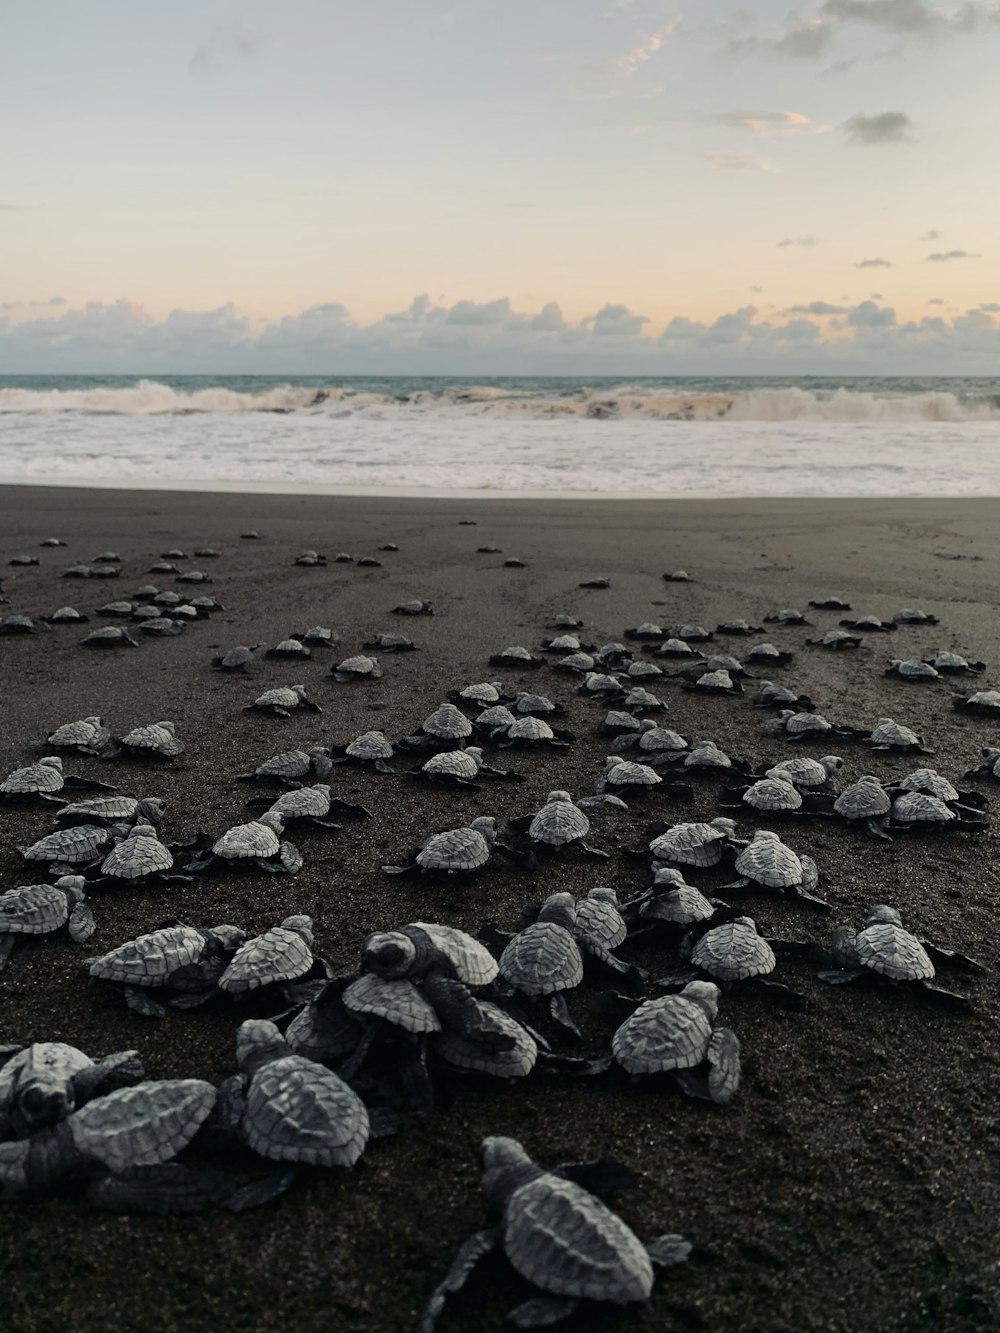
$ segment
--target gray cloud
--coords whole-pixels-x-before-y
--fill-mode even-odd
[[[852,24],[873,27],[892,34],[899,39],[922,38],[938,40],[972,34],[1000,24],[1000,4],[969,0],[950,10],[939,10],[921,0],[824,0],[818,10],[808,14],[792,12],[784,29],[761,34],[753,32],[751,15],[747,14],[742,33],[729,41],[730,49],[740,52],[768,54],[799,59],[816,59],[826,54],[845,28]],[[855,57],[842,60],[828,67],[826,73],[843,73],[858,62]]]
[[[944,305],[945,301],[941,298],[929,298],[927,302],[929,304],[940,305]]]
[[[981,258],[981,254],[968,252],[962,249],[955,249],[944,252],[935,252],[928,255],[926,262],[946,262],[954,260]]]
[[[942,234],[938,229],[930,229],[919,238],[923,241],[939,240]]]
[[[994,302],[988,303],[981,303],[979,307],[980,310],[990,314],[1000,312],[1000,303]]]
[[[801,247],[811,247],[815,246],[819,243],[817,237],[812,234],[806,234],[785,238],[776,243],[776,248]]]
[[[253,55],[258,48],[258,41],[234,25],[217,25],[189,59],[188,68],[191,73],[202,77],[213,75],[226,64],[236,60],[243,60]]]
[[[888,327],[896,324],[896,317],[894,309],[890,307],[879,307],[874,301],[866,300],[849,310],[847,314],[847,323],[851,326],[857,328],[865,328]]]
[[[861,146],[880,145],[905,141],[910,137],[914,125],[907,114],[897,111],[889,111],[870,116],[860,113],[849,118],[842,127],[850,144]]]
[[[635,314],[623,305],[606,305],[594,315],[583,322],[590,325],[594,334],[598,336],[630,336],[640,334],[644,324],[649,322],[647,317]]]
[[[854,264],[853,266],[860,269],[883,268],[889,268],[893,267],[892,262],[882,257],[876,257],[872,258],[866,258]]]
[[[790,307],[786,313],[796,315],[807,315],[824,316],[845,314],[847,310],[846,306],[819,300],[803,305],[797,305]]]

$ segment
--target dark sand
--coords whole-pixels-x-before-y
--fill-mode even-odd
[[[724,1112],[620,1082],[569,1083],[540,1073],[518,1087],[455,1084],[439,1117],[371,1147],[353,1173],[307,1173],[284,1200],[253,1213],[149,1221],[96,1213],[74,1197],[4,1207],[0,1217],[0,1330],[384,1330],[409,1329],[460,1240],[485,1219],[473,1149],[485,1133],[515,1134],[543,1163],[610,1153],[638,1171],[641,1185],[617,1204],[641,1237],[679,1230],[695,1240],[702,1257],[659,1284],[653,1314],[584,1318],[575,1327],[806,1330],[998,1328],[1000,1160],[996,832],[979,841],[902,838],[890,846],[813,821],[780,831],[819,862],[835,923],[860,922],[872,902],[892,902],[916,931],[980,957],[991,972],[975,984],[975,1017],[933,1011],[907,994],[821,987],[803,964],[781,964],[779,974],[809,995],[805,1013],[788,1012],[746,995],[726,997],[721,1015],[742,1039],[747,1076],[736,1103]],[[844,745],[845,777],[901,775],[925,761],[956,778],[997,735],[989,724],[952,713],[948,682],[922,688],[882,679],[887,659],[949,647],[992,664],[977,688],[1000,683],[1000,507],[995,501],[663,503],[352,499],[8,488],[0,492],[1,565],[12,610],[44,614],[67,602],[89,611],[147,581],[152,558],[172,546],[217,545],[225,558],[205,564],[226,610],[180,637],[104,654],[77,648],[82,631],[63,627],[39,639],[1,639],[3,771],[27,760],[54,725],[96,711],[118,729],[165,717],[177,720],[188,751],[162,769],[74,758],[68,767],[171,802],[165,832],[177,838],[239,822],[250,793],[231,778],[277,750],[349,738],[372,726],[397,736],[415,727],[452,687],[497,676],[485,658],[510,643],[537,644],[550,613],[578,612],[598,643],[641,621],[748,619],[831,592],[884,617],[910,604],[938,613],[942,626],[869,637],[859,653],[832,655],[803,647],[816,630],[769,627],[768,637],[798,654],[781,678],[809,692],[827,715],[861,724],[887,712],[923,733],[935,760],[880,756]],[[237,1015],[224,1005],[148,1023],[86,983],[81,960],[172,918],[262,928],[295,911],[315,916],[319,949],[338,967],[352,964],[364,933],[423,916],[475,929],[483,919],[512,923],[520,904],[561,888],[638,884],[642,863],[564,861],[537,878],[492,869],[471,889],[386,878],[378,871],[432,831],[479,815],[530,812],[551,787],[589,792],[605,747],[594,729],[603,709],[574,697],[569,679],[545,670],[521,679],[566,703],[581,742],[569,751],[511,757],[529,781],[452,794],[346,770],[342,790],[374,807],[378,818],[329,837],[305,836],[306,866],[297,878],[246,876],[157,891],[94,891],[98,933],[84,950],[63,941],[17,952],[0,978],[0,1041],[70,1039],[94,1054],[137,1046],[151,1076],[230,1075]],[[404,629],[423,651],[385,660],[385,677],[374,685],[333,686],[322,651],[303,669],[272,662],[258,678],[211,674],[208,657],[239,642],[273,641],[316,622],[336,627],[343,657],[373,631]],[[762,717],[744,700],[705,700],[665,685],[670,725],[757,760],[795,752],[758,734]],[[494,1330],[525,1289],[498,1263],[453,1308],[442,1329]],[[264,686],[303,679],[326,712],[280,721],[240,711]],[[45,807],[0,809],[3,886],[26,879],[15,847],[50,827]],[[763,896],[748,901],[764,932],[824,939],[831,921]],[[380,569],[290,567],[301,548],[360,553],[395,540]],[[61,570],[110,546],[126,558],[119,582],[62,582]],[[600,826],[596,840],[610,848],[635,845],[652,814],[640,808]],[[401,622],[387,611],[404,596],[433,597],[439,615]],[[712,817],[715,787],[708,784],[675,818]],[[529,563],[520,571],[474,549],[492,542]],[[19,550],[41,555],[41,569],[6,569]],[[609,573],[611,591],[578,591],[580,578]],[[669,586],[659,574],[685,565],[697,581]],[[69,541],[67,550],[40,550],[50,532]],[[237,540],[246,527],[261,529],[261,542]],[[591,1048],[609,1029],[588,1023]]]

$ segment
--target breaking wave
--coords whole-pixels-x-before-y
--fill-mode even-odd
[[[489,417],[535,420],[629,420],[700,422],[950,422],[1000,421],[1000,394],[984,392],[964,394],[946,389],[907,392],[896,389],[757,387],[728,390],[619,384],[607,389],[580,387],[509,388],[484,385],[414,388],[405,392],[380,391],[359,385],[330,387],[286,384],[244,390],[220,385],[181,389],[155,380],[141,380],[131,385],[56,388],[0,387],[0,414],[47,416],[66,413],[130,417],[239,414],[250,413],[408,420],[418,416]]]

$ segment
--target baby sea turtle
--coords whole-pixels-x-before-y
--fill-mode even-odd
[[[576,938],[577,904],[570,893],[551,894],[544,902],[535,921],[514,935],[504,949],[499,960],[499,971],[504,980],[517,991],[534,998],[549,997],[549,1011],[556,1021],[571,1031],[577,1031],[567,1009],[563,992],[579,985],[583,978],[583,958]]]
[[[404,748],[419,749],[435,748],[440,749],[453,748],[473,735],[473,725],[459,707],[452,703],[448,702],[442,704],[423,720],[419,733],[408,737],[401,743]]]
[[[208,558],[221,558],[222,552],[213,548],[205,547],[196,548],[193,552],[194,557],[199,559]]]
[[[439,833],[433,835],[401,865],[381,867],[385,873],[395,874],[420,872],[467,876],[481,870],[489,860],[498,838],[497,821],[492,817],[479,817],[469,825]]]
[[[1000,749],[993,747],[981,747],[981,762],[964,775],[970,777],[981,774],[987,774],[1000,782]]]
[[[251,705],[245,706],[244,711],[267,712],[279,717],[288,717],[292,711],[299,709],[314,712],[322,712],[321,707],[307,698],[304,684],[280,687],[266,691],[255,699]]]
[[[606,755],[604,771],[595,784],[595,792],[599,795],[607,792],[624,797],[635,797],[647,794],[655,788],[663,783],[663,779],[657,771],[649,765],[625,760],[619,754]]]
[[[956,830],[981,832],[989,828],[989,821],[978,811],[971,812],[977,817],[969,818],[958,810],[951,807],[942,800],[924,791],[903,791],[893,799],[890,816],[890,826],[893,830],[948,831]]]
[[[468,706],[475,705],[480,707],[489,706],[499,703],[504,694],[505,687],[501,681],[474,683],[463,687],[459,690],[450,692],[449,700],[455,704]]]
[[[85,900],[85,880],[80,875],[64,875],[53,884],[26,885],[0,892],[0,969],[5,965],[19,936],[41,936],[54,933],[65,927],[71,939],[82,944],[93,934],[96,927],[92,912]]]
[[[110,550],[101,553],[93,558],[93,563],[97,564],[104,563],[120,563],[123,557],[118,553]]]
[[[448,1014],[441,1015],[442,1031],[431,1034],[430,1043],[435,1055],[451,1068],[464,1072],[481,1073],[510,1081],[525,1077],[532,1071],[538,1059],[538,1045],[531,1033],[514,1018],[495,1004],[484,1000],[477,1000],[479,1014],[508,1042],[500,1046],[490,1046],[467,1036],[453,1025]]]
[[[154,828],[150,824],[136,823],[126,836],[113,845],[101,864],[99,874],[93,877],[96,883],[113,882],[140,883],[145,884],[154,879],[170,882],[190,880],[190,876],[173,873],[174,858],[169,848],[160,841]]]
[[[118,743],[119,748],[134,758],[143,757],[155,757],[171,759],[184,752],[185,746],[176,733],[176,724],[170,720],[161,720],[154,723],[132,729],[123,736]]]
[[[765,623],[777,623],[785,625],[807,625],[811,624],[801,612],[793,608],[784,608],[764,617]]]
[[[93,1099],[59,1125],[12,1144],[0,1145],[0,1191],[7,1197],[41,1192],[62,1178],[111,1171],[118,1174],[139,1166],[153,1166],[169,1161],[189,1144],[216,1104],[215,1086],[198,1078],[139,1083]]]
[[[510,646],[499,652],[491,655],[488,660],[490,665],[524,669],[537,669],[545,665],[545,659],[532,655],[524,646]]]
[[[940,674],[968,674],[979,675],[985,671],[985,663],[980,661],[971,662],[959,655],[949,651],[939,650],[932,659],[925,659],[925,664],[934,667]]]
[[[796,742],[834,735],[858,739],[868,734],[846,725],[832,723],[823,715],[811,712],[799,712],[788,708],[780,711],[777,717],[763,728],[766,734],[784,734],[787,740]]]
[[[830,905],[812,893],[818,878],[814,862],[807,858],[805,862],[772,831],[758,830],[750,844],[743,849],[736,858],[735,866],[739,879],[722,887],[722,892],[741,890],[755,886],[778,890],[812,905],[828,910]]]
[[[887,832],[888,819],[891,807],[891,800],[876,776],[865,775],[842,791],[832,803],[832,811],[851,824],[862,824],[874,835],[891,841]]]
[[[633,628],[625,630],[625,638],[655,641],[660,642],[665,636],[663,628],[654,622],[644,622]]]
[[[903,928],[899,913],[887,905],[876,905],[870,910],[864,928],[859,932],[848,926],[838,928],[833,935],[831,951],[835,969],[818,973],[819,980],[835,985],[850,983],[866,978],[896,985],[918,986],[947,1005],[963,1009],[970,1007],[966,998],[931,984],[936,974],[933,956],[940,962],[951,962],[977,970],[977,966],[969,959],[921,940]]]
[[[312,920],[309,916],[295,915],[240,945],[219,980],[219,989],[230,994],[242,994],[272,985],[288,983],[304,976],[314,966]]]
[[[382,563],[375,556],[365,556],[359,557],[356,562],[357,567],[361,568],[368,567],[382,567]]]
[[[869,737],[869,741],[873,749],[906,753],[914,752],[933,753],[924,747],[921,737],[909,728],[897,723],[890,718],[879,718]]]
[[[935,625],[939,624],[938,618],[921,610],[912,608],[904,608],[893,616],[894,623],[904,625],[916,624]]]
[[[655,861],[700,867],[710,867],[720,864],[724,855],[735,848],[736,823],[732,819],[720,817],[708,822],[692,822],[675,825],[657,836],[649,844],[649,850]]]
[[[269,797],[256,798],[247,803],[252,807],[266,806],[269,812],[280,815],[286,827],[292,824],[308,824],[311,828],[337,829],[341,826],[327,818],[333,812],[341,813],[370,818],[372,813],[359,803],[346,801],[332,796],[329,785],[322,783],[307,786],[301,785],[285,793],[268,805]]]
[[[615,700],[622,710],[639,713],[667,711],[667,706],[654,694],[639,686],[634,686],[627,692],[622,692]]]
[[[527,715],[519,717],[508,726],[497,728],[491,734],[501,748],[515,747],[533,747],[545,745],[557,748],[566,748],[575,738],[574,734],[561,729],[554,729],[542,718]]]
[[[861,640],[857,635],[853,635],[844,630],[834,630],[828,632],[818,639],[807,639],[806,643],[812,646],[818,646],[828,650],[837,651],[848,649],[855,649],[861,647]]]
[[[47,863],[53,871],[61,871],[60,867],[90,866],[104,856],[109,848],[122,831],[115,826],[107,827],[102,824],[83,824],[59,829],[43,837],[29,846],[23,846],[19,848],[27,861]]]
[[[179,574],[180,571],[177,565],[170,561],[160,560],[150,567],[148,572],[160,574],[165,574],[170,573]]]
[[[745,636],[762,632],[762,626],[754,626],[742,619],[735,619],[724,622],[717,626],[715,633],[724,635]]]
[[[806,695],[797,695],[794,691],[783,685],[769,680],[760,680],[758,691],[753,700],[754,707],[763,708],[772,708],[811,709],[813,705],[811,699]]]
[[[118,1052],[95,1061],[76,1047],[60,1042],[37,1042],[22,1048],[6,1048],[0,1055],[0,1140],[28,1138],[33,1132],[56,1125],[93,1098],[140,1081],[144,1076],[143,1066],[135,1050]]]
[[[614,749],[624,752],[632,748],[638,748],[645,762],[656,764],[660,762],[675,762],[687,752],[690,744],[689,739],[669,729],[660,727],[650,719],[643,719],[638,725],[638,730],[627,733],[616,743]]]
[[[583,651],[589,654],[593,649],[593,645],[584,645],[575,633],[565,633],[550,638],[546,638],[541,641],[542,650],[549,653],[573,654]]]
[[[656,656],[683,658],[698,657],[696,650],[683,640],[676,637],[671,637],[662,642],[656,649]]]
[[[43,799],[62,804],[58,793],[67,787],[82,789],[114,791],[113,786],[93,780],[64,774],[61,758],[53,755],[44,757],[35,763],[12,771],[0,784],[0,799],[12,801]]]
[[[84,823],[118,825],[124,830],[140,821],[155,826],[161,822],[166,810],[167,803],[162,798],[152,797],[141,799],[119,795],[113,795],[69,803],[61,807],[56,816],[58,824],[65,826]]]
[[[928,681],[939,679],[939,673],[936,668],[922,661],[894,659],[884,673],[887,676],[893,676],[909,682]]]
[[[477,714],[473,722],[474,729],[479,737],[491,738],[494,732],[508,730],[517,720],[513,713],[504,705],[494,705]]]
[[[333,558],[335,563],[354,563],[355,557],[348,553],[341,551],[336,554]]]
[[[570,793],[564,790],[554,790],[549,792],[546,802],[536,814],[527,821],[516,821],[514,826],[519,827],[526,822],[526,834],[532,844],[558,852],[573,844],[591,855],[607,857],[608,853],[594,847],[586,841],[590,828],[590,822],[586,814],[574,802]]]
[[[310,649],[297,639],[285,639],[277,643],[274,647],[267,650],[264,655],[268,658],[296,658],[307,661],[312,655]]]
[[[327,557],[313,550],[307,550],[298,555],[292,563],[297,566],[325,566],[327,563]]]
[[[750,769],[745,760],[738,759],[734,760],[712,740],[693,742],[690,751],[681,761],[686,772],[700,772],[717,776],[734,772],[750,775]]]
[[[434,610],[431,601],[412,599],[398,604],[392,609],[395,614],[414,616],[415,615],[434,615]]]
[[[589,653],[582,651],[569,653],[553,663],[553,670],[583,675],[593,671],[596,665],[596,659]]]
[[[559,630],[576,630],[583,627],[584,622],[571,615],[564,613],[558,613],[546,622],[546,627]]]
[[[59,538],[53,537],[48,537],[40,542],[41,547],[64,547],[68,544]]]
[[[387,653],[395,652],[414,651],[419,646],[405,635],[389,633],[378,633],[373,639],[365,641],[363,645],[365,648]]]
[[[128,1008],[145,1017],[163,1018],[169,1008],[187,1009],[202,1005],[215,994],[218,982],[236,951],[247,940],[244,931],[229,925],[205,928],[179,924],[160,929],[127,942],[88,963],[91,979],[110,983],[121,988]]]
[[[148,618],[139,625],[140,632],[159,637],[169,637],[181,634],[184,630],[183,620],[160,616],[153,618]]]
[[[514,713],[521,716],[527,715],[536,716],[562,716],[566,710],[546,696],[536,693],[519,691],[510,706]]]
[[[837,597],[828,597],[821,599],[810,599],[808,604],[811,608],[823,610],[842,611],[850,611],[852,608],[850,603]]]
[[[8,636],[34,634],[40,631],[48,630],[49,626],[44,620],[22,615],[12,615],[5,618],[0,618],[0,635]]]
[[[192,845],[195,855],[185,870],[196,873],[219,868],[247,868],[252,864],[271,873],[297,873],[303,863],[301,854],[294,845],[281,838],[285,822],[280,814],[264,813],[257,820],[234,826],[213,842],[202,834]]]
[[[436,923],[414,922],[397,930],[371,934],[363,942],[361,948],[361,969],[389,979],[403,978],[420,979],[432,973],[441,973],[455,978],[471,988],[489,985],[498,976],[498,965],[490,952],[475,938],[453,927]]]
[[[13,556],[8,562],[9,565],[18,567],[39,566],[41,562],[38,557],[21,554]]]
[[[279,753],[264,761],[253,772],[239,775],[237,780],[245,782],[259,781],[266,782],[277,782],[290,787],[296,787],[313,778],[325,779],[331,774],[333,762],[328,751],[320,747],[315,747],[309,751],[296,750]]]
[[[322,626],[314,626],[304,631],[288,636],[310,647],[321,646],[331,646],[337,641],[337,637],[333,630]]]
[[[668,866],[661,866],[655,872],[652,886],[631,905],[627,906],[628,916],[633,917],[637,908],[639,919],[644,923],[652,923],[683,931],[700,921],[707,919],[713,915],[716,905],[696,888],[686,883],[680,871]]]
[[[57,609],[44,619],[50,624],[62,624],[85,623],[89,621],[89,617],[81,613],[71,606],[65,606]]]
[[[212,577],[203,571],[197,570],[190,570],[178,574],[175,579],[175,582],[204,584],[213,582]]]
[[[765,770],[764,777],[771,779],[780,779],[790,783],[800,790],[812,793],[833,791],[833,780],[843,767],[843,759],[836,755],[827,755],[817,759],[801,756],[781,761]]]
[[[976,715],[996,717],[1000,714],[1000,691],[994,690],[987,690],[975,693],[967,698],[959,696],[953,697],[953,707],[958,711]]]
[[[724,808],[737,809],[744,804],[753,810],[771,815],[799,813],[803,807],[803,798],[798,789],[789,781],[781,777],[765,777],[745,786],[728,789],[720,793],[720,803]]]
[[[597,576],[578,583],[578,587],[586,589],[606,589],[611,587],[611,580],[606,576]]]
[[[621,905],[614,889],[606,886],[594,886],[576,905],[576,917],[573,932],[582,952],[618,972],[635,974],[638,970],[618,958],[611,952],[627,940],[628,928],[621,911]]]
[[[139,647],[139,642],[122,626],[104,626],[92,631],[80,641],[81,645],[90,647],[101,648],[128,646]]]
[[[762,665],[770,667],[787,665],[793,660],[794,655],[791,651],[780,650],[768,641],[753,646],[743,654],[743,662],[747,664]]]
[[[504,770],[494,768],[485,761],[483,750],[477,746],[464,749],[439,752],[418,768],[410,770],[411,776],[431,781],[455,785],[476,786],[475,779],[484,772],[511,779],[517,777]]]
[[[854,619],[842,619],[839,623],[843,628],[857,632],[895,632],[898,627],[894,621],[883,621],[875,615],[868,615]]]
[[[698,676],[695,681],[682,681],[682,688],[700,693],[711,694],[725,693],[732,694],[743,694],[743,687],[739,680],[732,677],[728,670],[710,670]]]
[[[393,758],[394,753],[392,745],[381,731],[370,731],[360,735],[345,746],[330,746],[331,759],[334,764],[352,764],[365,765],[370,764],[378,771],[384,773],[393,773],[387,762]]]
[[[751,983],[765,990],[788,990],[765,980],[776,967],[776,958],[770,943],[759,934],[752,918],[737,915],[733,909],[717,909],[712,916],[694,926],[682,940],[681,953],[691,966],[657,980],[657,984],[680,989],[690,981],[708,978],[724,990],[741,983]]]
[[[516,1140],[492,1136],[482,1141],[479,1152],[484,1188],[489,1204],[502,1211],[499,1227],[474,1233],[460,1248],[445,1278],[431,1295],[421,1323],[422,1333],[432,1333],[449,1295],[462,1289],[478,1261],[499,1245],[514,1269],[542,1292],[510,1312],[509,1319],[522,1328],[552,1324],[573,1314],[582,1298],[621,1306],[647,1304],[654,1284],[654,1266],[666,1268],[686,1261],[692,1246],[680,1236],[660,1236],[646,1248],[620,1218],[589,1191],[558,1171],[545,1171],[534,1163]]]
[[[331,668],[328,676],[340,683],[354,681],[371,680],[381,678],[383,673],[381,665],[372,657],[358,654],[347,658]]]
[[[303,1163],[317,1167],[353,1166],[365,1149],[370,1131],[369,1114],[362,1100],[336,1073],[301,1055],[295,1054],[274,1023],[252,1018],[241,1024],[237,1034],[237,1054],[241,1075],[224,1090],[229,1099],[238,1099],[240,1135],[254,1152],[270,1160]]]

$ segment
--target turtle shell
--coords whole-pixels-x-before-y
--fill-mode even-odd
[[[94,716],[59,726],[47,739],[50,745],[69,748],[77,747],[95,751],[104,748],[111,740],[110,730],[104,726],[101,718]]]
[[[895,667],[895,674],[907,679],[939,679],[939,673],[933,666],[922,661],[910,660],[901,660]]]
[[[292,981],[309,971],[314,962],[311,946],[299,931],[291,929],[283,924],[272,928],[243,944],[236,952],[219,981],[220,989],[232,993],[250,991],[272,983]]]
[[[826,784],[830,778],[828,770],[817,760],[803,756],[782,761],[767,770],[765,774],[766,778],[779,780],[801,788],[814,788]]]
[[[499,960],[499,972],[515,988],[529,995],[546,995],[577,986],[583,980],[583,961],[578,944],[569,930],[555,922],[539,920],[517,934],[507,945]]]
[[[898,785],[901,790],[909,792],[923,792],[945,802],[960,800],[960,794],[948,780],[931,768],[920,768],[900,781]]]
[[[644,730],[639,738],[638,746],[641,751],[650,752],[679,752],[688,749],[688,742],[684,737],[669,729],[654,726]]]
[[[246,1093],[246,1105],[239,1128],[250,1149],[270,1160],[300,1162],[317,1166],[353,1166],[363,1152],[369,1137],[369,1115],[363,1101],[336,1073],[302,1056],[293,1053],[267,1063],[252,1075]]]
[[[623,1221],[588,1191],[562,1177],[546,1173],[516,1189],[507,1200],[502,1223],[504,1250],[514,1269],[544,1291],[561,1296],[599,1300],[623,1305],[647,1301],[655,1279],[647,1250]]]
[[[263,777],[275,777],[295,780],[308,774],[311,768],[311,756],[304,751],[294,750],[275,755],[265,761],[255,769],[255,775]]]
[[[636,661],[629,665],[626,673],[629,678],[636,679],[651,678],[661,676],[664,674],[661,668],[657,667],[654,663],[646,661]]]
[[[61,1117],[73,1110],[74,1101],[72,1081],[75,1075],[93,1066],[93,1062],[85,1053],[70,1045],[60,1042],[40,1042],[26,1046],[0,1067],[0,1111],[12,1109],[27,1091],[37,1089],[50,1093],[61,1093]]]
[[[81,824],[67,828],[60,829],[40,839],[22,852],[26,860],[64,862],[70,864],[82,864],[94,861],[112,839],[108,829],[102,825]]]
[[[287,820],[309,817],[322,818],[329,814],[331,798],[329,785],[317,784],[312,786],[298,788],[285,793],[270,805],[270,812],[280,814]]]
[[[732,759],[713,742],[702,742],[694,747],[684,761],[684,767],[712,769],[716,768],[727,769],[732,767]]]
[[[168,757],[182,753],[184,749],[183,743],[176,737],[174,722],[162,721],[135,728],[122,737],[121,744],[125,748],[156,753]]]
[[[649,843],[649,850],[656,859],[695,866],[706,867],[718,864],[722,857],[722,842],[729,836],[726,831],[709,823],[691,822],[676,825]]]
[[[266,691],[255,699],[253,706],[259,708],[276,707],[288,710],[298,708],[302,701],[302,696],[295,690],[289,687],[278,687]]]
[[[555,799],[551,797],[533,818],[528,829],[528,837],[550,846],[559,847],[586,837],[590,827],[589,818],[570,799],[561,797]]]
[[[91,961],[89,968],[90,976],[102,980],[143,987],[167,985],[172,974],[186,968],[196,966],[202,959],[207,943],[204,933],[192,927],[183,925],[160,929],[132,940]]]
[[[608,787],[649,788],[661,784],[662,779],[656,771],[647,765],[628,761],[620,761],[611,766],[605,775],[604,781]]]
[[[485,865],[490,856],[490,847],[483,835],[476,829],[464,827],[433,835],[426,842],[416,858],[418,864],[425,869],[445,871],[470,871]]]
[[[578,672],[582,674],[592,672],[595,665],[596,659],[587,652],[580,651],[567,654],[554,664],[554,669],[565,671]]]
[[[834,801],[833,810],[847,820],[865,820],[880,817],[889,814],[892,802],[879,782],[875,779],[862,779],[846,788]]]
[[[664,656],[690,657],[697,655],[694,649],[684,640],[675,635],[666,639],[657,650],[657,655]]]
[[[460,698],[486,706],[498,703],[501,696],[496,686],[491,681],[471,684],[458,691]]]
[[[443,740],[457,740],[470,736],[473,730],[471,722],[454,704],[444,703],[424,720],[420,729],[427,734]]]
[[[734,982],[769,973],[775,969],[776,961],[772,948],[758,933],[752,919],[738,918],[710,929],[696,942],[691,954],[691,961],[704,972],[723,983]]]
[[[919,746],[919,737],[909,728],[897,723],[890,719],[881,719],[871,733],[870,741],[875,746]]]
[[[268,826],[255,821],[232,827],[215,842],[212,848],[213,854],[226,860],[235,860],[255,858],[269,858],[278,854],[280,847],[280,840],[276,832]]]
[[[603,949],[612,950],[625,941],[628,932],[617,903],[601,891],[596,897],[593,889],[588,896],[577,903],[576,925],[575,932],[577,938],[595,944]]]
[[[654,885],[653,897],[641,907],[640,915],[645,919],[661,920],[683,928],[712,916],[715,910],[713,905],[697,888],[684,884],[674,884],[663,892]]]
[[[359,736],[346,747],[345,753],[351,757],[363,760],[389,759],[393,757],[393,748],[381,731],[369,731]]]
[[[901,823],[945,823],[957,818],[956,814],[952,811],[939,799],[922,791],[907,791],[892,802],[892,818]]]
[[[63,788],[64,784],[61,761],[55,757],[12,771],[0,785],[0,793],[11,795],[24,795],[57,792]]]
[[[43,935],[59,929],[67,924],[72,906],[65,891],[55,885],[29,885],[15,888],[0,893],[0,936],[7,934],[22,934]]]
[[[141,1083],[114,1091],[90,1102],[67,1120],[73,1145],[87,1158],[97,1160],[114,1172],[120,1172],[134,1166],[153,1165],[168,1161],[186,1147],[216,1105],[216,1089],[211,1083],[197,1079],[180,1079]]]
[[[612,1050],[619,1064],[631,1074],[649,1074],[674,1069],[693,1068],[704,1060],[711,1034],[711,1023],[704,1008],[680,993],[644,1001],[616,1031],[612,1040]]]
[[[382,668],[376,660],[365,655],[355,655],[346,659],[331,669],[331,675],[345,675],[376,678],[382,676]]]
[[[768,777],[751,785],[743,795],[742,800],[753,808],[762,811],[783,811],[800,809],[802,805],[802,797],[789,780]]]
[[[495,729],[506,729],[514,725],[516,720],[513,713],[506,707],[502,705],[497,705],[486,709],[476,716],[475,722],[477,726],[487,727]]]
[[[437,923],[413,922],[413,928],[421,930],[436,948],[445,954],[455,971],[457,978],[468,986],[476,987],[489,984],[498,975],[498,965],[492,955],[478,940],[457,928]]]
[[[535,693],[522,692],[517,695],[513,710],[517,715],[531,715],[535,716],[549,714],[557,711],[557,706],[548,697]]]
[[[555,734],[547,722],[543,719],[528,715],[517,718],[507,730],[507,738],[512,741],[534,742],[555,739]]]
[[[441,753],[432,757],[422,767],[422,771],[430,775],[445,775],[468,781],[474,778],[479,773],[481,765],[475,756],[464,750],[455,750]]]
[[[537,1060],[538,1048],[534,1039],[526,1029],[502,1009],[487,1001],[479,1001],[479,1007],[484,1019],[488,1020],[491,1027],[512,1040],[514,1044],[508,1049],[489,1049],[454,1032],[447,1030],[433,1036],[432,1045],[438,1056],[454,1067],[480,1072],[506,1079],[522,1078],[531,1072]]]
[[[731,691],[735,688],[732,678],[727,670],[719,669],[706,672],[699,677],[696,684],[699,689],[706,690],[714,690]]]
[[[173,857],[169,849],[160,841],[152,828],[140,825],[135,828],[131,834],[113,847],[101,866],[101,873],[112,878],[131,880],[170,870],[173,865]]]
[[[269,652],[268,656],[294,656],[304,658],[311,658],[311,652],[303,643],[295,639],[285,639],[277,643]]]
[[[806,712],[797,712],[784,719],[784,728],[789,734],[796,735],[817,732],[821,733],[832,730],[832,724],[822,715]]]
[[[137,646],[136,642],[129,634],[127,630],[117,626],[104,626],[92,631],[80,641],[82,645],[97,646],[112,646],[120,644],[126,644],[130,646]]]
[[[343,995],[343,1003],[350,1012],[380,1018],[411,1033],[440,1032],[441,1024],[432,1006],[419,989],[409,979],[384,979],[373,973],[365,973],[347,987]]]
[[[803,876],[801,863],[798,857],[776,834],[759,830],[750,844],[741,851],[734,864],[737,873],[758,884],[773,888],[781,888],[801,885]]]
[[[911,934],[901,927],[887,922],[868,926],[856,936],[856,952],[861,965],[895,981],[909,981],[931,979],[936,974],[933,964],[922,944]]]

